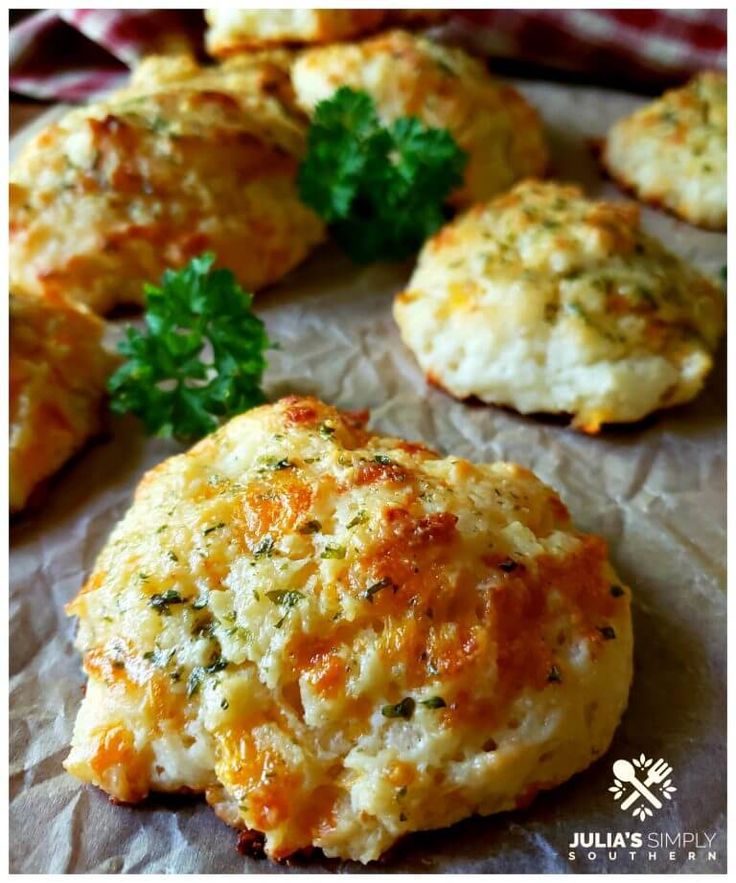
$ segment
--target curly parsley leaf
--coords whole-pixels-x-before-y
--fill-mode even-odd
[[[379,120],[373,101],[368,94],[342,86],[332,97],[318,104],[309,130],[307,154],[299,169],[300,198],[328,223],[336,240],[355,262],[364,263],[382,259],[402,259],[414,253],[446,220],[444,204],[450,192],[462,183],[467,156],[447,130],[431,128],[416,118],[403,117],[386,126]]]
[[[236,414],[266,401],[260,384],[267,363],[263,352],[271,345],[262,322],[251,311],[252,297],[241,289],[231,271],[224,269],[212,269],[214,254],[204,254],[193,259],[181,270],[165,272],[160,286],[146,285],[145,330],[129,327],[118,348],[127,361],[108,380],[112,410],[118,413],[132,412],[140,418],[149,434],[191,439],[207,434],[216,428],[218,419]]]

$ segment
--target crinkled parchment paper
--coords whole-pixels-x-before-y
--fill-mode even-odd
[[[442,831],[408,837],[386,861],[370,869],[388,872],[724,871],[725,867],[725,353],[699,400],[641,425],[586,438],[556,423],[459,403],[426,385],[410,354],[402,346],[390,314],[391,295],[405,284],[411,265],[356,268],[328,247],[281,284],[257,298],[257,307],[281,349],[273,353],[266,383],[269,396],[308,392],[348,409],[370,407],[376,431],[424,441],[441,450],[481,461],[508,459],[524,464],[560,491],[579,526],[607,537],[616,567],[634,590],[636,671],[629,709],[608,756],[567,784],[538,798],[528,809],[485,819],[472,819]],[[77,591],[110,530],[128,506],[133,488],[145,470],[180,449],[174,442],[145,440],[133,418],[111,422],[111,437],[87,448],[51,487],[45,506],[11,526],[10,650],[10,833],[11,869],[17,872],[356,872],[362,868],[317,857],[285,867],[243,858],[235,849],[235,836],[201,801],[155,798],[137,808],[114,806],[99,792],[72,779],[62,769],[83,684],[79,658],[72,645],[74,624],[63,615],[63,606]],[[585,140],[603,135],[611,121],[634,108],[640,99],[594,89],[524,83],[522,89],[544,116],[553,148],[556,175],[580,182],[591,195],[620,195],[598,173]],[[639,757],[664,757],[673,768],[674,798],[644,823],[621,811],[610,793],[613,759]],[[611,859],[599,848],[591,861],[581,849],[570,862],[567,848],[576,832],[611,832],[640,831],[642,836],[702,832],[714,835],[715,862],[699,849],[690,861],[686,851],[659,849],[651,861],[646,848]],[[703,232],[656,212],[645,211],[645,225],[674,249],[715,274],[725,262],[725,236]]]

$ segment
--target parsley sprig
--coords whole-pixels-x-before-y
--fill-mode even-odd
[[[204,254],[193,259],[181,270],[165,272],[160,286],[146,285],[145,330],[129,327],[117,348],[127,359],[108,381],[112,410],[118,413],[132,412],[141,419],[148,433],[191,440],[216,429],[218,418],[233,416],[265,401],[261,383],[266,364],[264,352],[271,345],[262,322],[251,311],[252,297],[241,289],[231,271],[212,268],[214,255]]]
[[[450,192],[462,183],[467,156],[447,130],[428,127],[417,118],[403,117],[386,126],[379,120],[372,98],[364,92],[341,86],[333,96],[317,104],[308,137],[308,149],[299,171],[300,198],[328,223],[336,240],[355,262],[364,263],[382,259],[402,259],[417,251],[427,237],[434,233],[446,220],[443,205]]]

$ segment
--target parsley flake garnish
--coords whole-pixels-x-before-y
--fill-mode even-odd
[[[253,553],[256,558],[271,557],[274,550],[274,541],[270,535],[267,535],[262,538],[254,549]]]
[[[395,593],[397,587],[393,581],[388,577],[384,577],[367,588],[364,594],[365,599],[372,603],[373,603],[373,596],[378,592],[385,588],[392,587]]]
[[[344,559],[346,555],[346,551],[345,547],[328,545],[321,554],[321,559]]]
[[[368,513],[364,510],[359,510],[359,512],[347,523],[346,528],[351,529],[356,526],[365,523],[368,519]]]
[[[206,675],[213,674],[223,670],[229,665],[229,661],[220,657],[216,657],[211,663],[206,666],[197,666],[192,669],[187,681],[187,697],[193,696],[198,690]]]
[[[389,718],[401,718],[407,720],[412,718],[416,705],[415,700],[410,697],[406,697],[395,705],[384,705],[381,710],[383,716]]]
[[[420,702],[421,705],[426,707],[430,709],[438,709],[446,707],[446,702],[442,697],[438,696],[434,696]]]
[[[207,528],[203,532],[205,536],[224,527],[226,523],[220,522],[216,524]]]
[[[185,603],[179,592],[170,588],[166,592],[153,594],[148,602],[149,606],[161,614],[166,615],[170,615],[170,606]]]
[[[304,594],[296,590],[274,590],[266,593],[266,597],[274,603],[280,605],[291,608],[305,598]]]

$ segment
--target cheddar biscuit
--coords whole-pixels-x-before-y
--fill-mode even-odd
[[[353,38],[373,29],[384,21],[385,11],[366,9],[357,10],[343,9],[233,9],[223,7],[204,11],[208,27],[206,38],[206,46],[209,53],[215,56],[227,56],[261,47],[295,43],[326,43]]]
[[[104,101],[72,111],[31,140],[10,172],[10,283],[39,294],[60,293],[103,313],[120,303],[143,303],[143,283],[158,281],[165,267],[181,267],[201,252],[214,251],[219,265],[231,268],[245,290],[255,290],[275,281],[301,261],[324,236],[323,223],[297,198],[296,175],[304,144],[306,123],[302,116],[279,99],[288,89],[288,70],[280,70],[273,57],[261,57],[239,65],[205,69],[186,57],[146,60],[128,87]]]
[[[694,77],[686,86],[668,91],[659,99],[614,124],[608,133],[602,157],[606,168],[613,177],[642,200],[666,208],[690,223],[717,230],[725,230],[727,213],[727,83],[724,72],[704,72]]]
[[[78,642],[88,680],[66,768],[121,801],[139,801],[151,791],[201,791],[226,823],[264,835],[267,855],[277,860],[314,845],[333,857],[372,861],[408,832],[445,826],[474,813],[488,814],[513,808],[583,769],[606,750],[627,702],[632,666],[630,599],[611,568],[603,539],[576,531],[560,498],[527,470],[509,463],[475,464],[452,456],[444,459],[421,444],[370,434],[363,415],[340,412],[312,398],[291,397],[239,416],[181,456],[172,457],[148,473],[69,612],[79,618]]]
[[[523,413],[543,412],[572,414],[575,427],[594,433],[602,424],[635,421],[658,409],[688,401],[697,394],[712,366],[712,355],[724,327],[724,297],[716,285],[663,248],[659,242],[641,230],[637,205],[588,201],[577,187],[528,180],[494,201],[476,206],[441,230],[425,246],[406,289],[395,301],[394,314],[403,338],[428,378],[459,398],[475,396],[488,403],[510,406]]]
[[[25,507],[33,490],[62,466],[90,437],[99,431],[106,380],[114,364],[112,357],[103,350],[101,343],[103,324],[94,315],[59,298],[44,299],[11,292],[9,331],[9,372],[10,388],[9,401],[10,435],[9,443],[10,509],[13,513]]]
[[[454,197],[456,203],[466,203],[489,198],[505,190],[523,177],[543,174],[548,161],[540,122],[536,113],[514,88],[491,77],[482,62],[460,49],[442,46],[422,36],[395,30],[355,43],[315,48],[304,52],[295,62],[292,74],[297,100],[310,114],[319,102],[328,98],[342,85],[365,91],[373,98],[379,116],[388,122],[402,116],[416,116],[432,127],[446,128],[468,155],[464,186]]]

